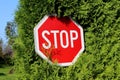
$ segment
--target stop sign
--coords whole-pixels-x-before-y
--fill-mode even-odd
[[[48,61],[50,63],[56,63],[61,66],[68,66],[73,64],[77,59],[80,55],[84,49],[84,42],[83,35],[83,31],[82,27],[74,22],[71,18],[67,17],[61,17],[59,18],[55,16],[47,16],[47,15],[35,26],[34,31],[35,47],[36,53],[44,59]]]

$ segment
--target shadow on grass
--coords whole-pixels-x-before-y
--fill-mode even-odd
[[[0,76],[6,76],[6,74],[4,73],[0,73]]]
[[[1,65],[0,64],[0,68],[3,68],[5,66]]]
[[[5,67],[9,65],[3,64],[0,63],[0,68],[4,68]]]

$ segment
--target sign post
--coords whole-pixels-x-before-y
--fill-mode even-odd
[[[68,17],[63,17],[59,18],[55,16],[47,16],[47,15],[35,26],[34,31],[35,48],[37,54],[47,61],[52,64],[58,62],[56,63],[60,66],[68,66],[73,64],[77,59],[83,51],[84,49],[84,42],[83,31],[82,27],[74,22],[73,20]]]

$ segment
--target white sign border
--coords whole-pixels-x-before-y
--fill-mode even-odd
[[[36,53],[41,57],[46,60],[51,64],[54,64],[43,54],[45,53],[43,53],[39,50],[39,46],[38,43],[39,45],[38,34],[38,30],[42,25],[48,18],[50,15],[45,15],[39,22],[35,27],[34,30],[34,37],[35,49]],[[84,36],[82,27],[79,25],[74,21],[70,18],[74,23],[80,30],[81,34],[80,32],[81,35],[80,35],[82,42],[81,40],[82,44],[82,47],[78,53],[75,57],[72,62],[63,63],[59,63],[56,65],[61,66],[68,66],[72,65],[76,62],[78,58],[82,53],[84,50]]]

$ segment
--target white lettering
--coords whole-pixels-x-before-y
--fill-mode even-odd
[[[42,32],[42,37],[45,39],[48,44],[47,46],[44,42],[42,45],[45,49],[49,49],[51,47],[51,43],[49,39],[45,36],[45,34],[50,35],[50,33],[46,30]]]
[[[51,34],[52,32],[54,36],[54,44],[55,48],[59,48],[56,46],[58,46],[57,43],[57,33],[59,33],[59,31],[57,30],[51,30]]]
[[[60,45],[59,46],[61,46],[62,48],[66,48],[70,46],[71,48],[74,48],[74,41],[78,39],[78,34],[76,30],[70,30],[70,32],[67,32],[66,30],[59,31],[59,30],[51,30],[50,32],[46,30],[45,30],[42,32],[42,36],[43,38],[47,42],[47,44],[45,43],[42,44],[43,48],[48,49],[51,47],[51,44],[52,42],[46,37],[46,35],[50,36],[50,35],[53,35],[53,39],[54,41],[53,42],[55,43],[53,44],[55,48],[58,48],[58,45],[60,43]],[[58,41],[57,39],[59,39],[57,36],[60,35],[60,39],[59,42]],[[71,38],[69,39],[69,38]],[[69,41],[69,40],[71,40]],[[70,45],[71,44],[71,45]]]
[[[61,45],[63,48],[67,48],[69,46],[68,33],[64,30],[63,29],[60,33],[60,41]],[[63,34],[67,37],[65,38],[66,40],[66,45],[64,45],[63,36]]]
[[[72,49],[74,46],[73,41],[77,39],[78,38],[78,34],[77,31],[73,30],[70,30],[70,35],[71,45]],[[72,35],[75,34],[75,36]]]

